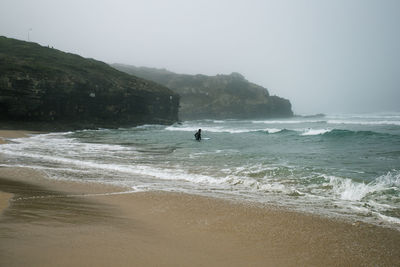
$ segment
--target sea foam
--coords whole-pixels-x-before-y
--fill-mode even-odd
[[[303,130],[303,133],[301,135],[305,136],[312,135],[321,135],[329,132],[333,130],[330,129],[306,129],[308,130]]]
[[[45,171],[53,179],[102,182],[126,186],[139,190],[161,190],[229,196],[241,199],[249,199],[323,213],[353,215],[359,220],[367,218],[388,222],[399,220],[398,214],[400,199],[400,171],[386,172],[398,166],[400,141],[398,127],[382,127],[378,125],[330,125],[323,121],[302,118],[300,119],[256,121],[201,121],[185,122],[171,126],[147,125],[131,128],[94,130],[39,135],[27,138],[16,139],[14,143],[0,146],[0,166],[18,166],[35,168]],[[390,121],[391,119],[343,117],[327,117],[328,121],[363,122],[371,123]],[[208,138],[212,141],[199,143],[189,140],[200,127]]]
[[[358,201],[362,200],[370,194],[377,194],[380,192],[388,190],[393,190],[398,193],[400,193],[400,172],[394,171],[396,172],[388,172],[387,174],[380,176],[374,180],[368,183],[362,182],[356,182],[350,179],[346,178],[340,178],[332,176],[329,177],[329,183],[332,187],[333,193],[339,196],[343,200]]]
[[[236,134],[243,133],[260,132],[260,131],[268,133],[276,133],[281,131],[284,129],[270,128],[255,128],[257,129],[241,128],[243,129],[238,128],[234,129],[235,128],[227,128],[216,126],[212,126],[214,127],[203,127],[202,130],[203,133],[209,132],[216,133],[227,133]],[[165,130],[170,131],[194,132],[195,132],[200,128],[202,128],[200,126],[196,127],[192,126],[169,126],[165,128]]]
[[[371,121],[352,120],[328,120],[327,123],[330,124],[341,124],[366,125],[393,125],[400,126],[400,121],[389,120]]]

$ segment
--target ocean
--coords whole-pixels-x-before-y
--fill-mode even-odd
[[[70,132],[41,134],[26,138],[14,139],[12,143],[0,145],[0,167],[27,167],[44,171],[50,179],[103,183],[127,187],[132,192],[159,190],[175,192],[183,192],[262,204],[268,204],[293,210],[337,218],[361,221],[400,229],[400,113],[359,114],[300,116],[287,119],[255,120],[209,120],[187,121],[170,126],[156,125],[145,125],[131,128],[86,130]],[[194,133],[202,128],[202,141],[194,140]]]

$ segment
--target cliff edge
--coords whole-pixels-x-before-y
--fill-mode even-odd
[[[169,124],[178,121],[179,95],[161,85],[119,71],[102,62],[95,60],[64,52],[37,44],[4,37],[0,37],[0,120],[3,124],[10,123],[16,125],[22,124],[37,125],[29,128],[72,129],[130,126],[151,123]]]
[[[248,81],[240,73],[233,73],[229,75],[218,75],[214,76],[177,74],[164,69],[158,69],[143,67],[138,67],[120,64],[113,64],[112,66],[117,69],[133,75],[159,83],[169,88],[180,95],[180,104],[179,117],[182,119],[239,119],[262,118],[289,117],[293,116],[290,101],[286,99],[276,96],[271,96],[267,89]]]

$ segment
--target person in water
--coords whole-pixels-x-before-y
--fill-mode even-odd
[[[199,129],[194,135],[196,140],[199,141],[201,140],[201,129]]]

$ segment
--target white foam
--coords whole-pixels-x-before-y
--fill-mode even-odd
[[[333,187],[333,192],[339,195],[340,195],[340,199],[344,200],[359,201],[363,198],[369,193],[376,191],[376,189],[367,185],[368,184],[360,183],[354,183],[351,179],[345,178],[341,178],[331,177],[331,181],[330,182]]]
[[[2,152],[11,155],[16,153],[25,152],[33,151],[46,154],[51,153],[60,152],[64,154],[75,155],[79,156],[85,153],[97,155],[104,152],[117,152],[119,153],[124,152],[135,153],[135,148],[131,146],[124,146],[112,144],[90,143],[83,143],[79,142],[74,138],[66,138],[62,136],[67,133],[38,135],[33,137],[16,139],[14,145],[13,143],[2,146]]]
[[[165,128],[165,130],[172,131],[186,131],[195,132],[200,128],[196,127],[191,127],[175,126],[169,126]]]
[[[331,129],[309,129],[305,130],[302,131],[304,131],[301,135],[305,136],[314,135],[321,135],[326,133],[332,131]]]
[[[268,129],[264,129],[262,130],[271,134],[280,132],[284,129],[272,128],[266,128]]]
[[[202,129],[202,132],[223,133],[230,133],[234,134],[243,133],[248,133],[252,132],[265,131],[269,133],[275,133],[281,131],[281,129],[274,129],[276,128],[268,129],[270,128],[265,129],[259,128],[261,129],[244,129],[236,128],[238,129],[219,127],[208,127]],[[198,127],[184,127],[170,126],[165,128],[165,130],[172,131],[195,132],[200,128]]]
[[[363,125],[395,125],[400,126],[400,121],[389,120],[373,121],[352,120],[351,120],[328,120],[327,123],[330,124],[344,124]]]
[[[261,124],[293,124],[310,123],[323,123],[326,121],[316,120],[266,120],[260,121],[256,120],[258,121],[252,121],[252,123]]]
[[[296,199],[297,204],[306,203],[320,208],[325,203],[338,205],[337,210],[349,212],[356,210],[363,213],[374,211],[381,220],[392,221],[398,220],[381,214],[397,205],[394,201],[383,201],[379,197],[386,194],[383,191],[392,189],[399,193],[400,181],[400,172],[394,171],[381,176],[370,183],[357,182],[347,178],[331,176],[326,176],[326,183],[322,185],[317,183],[311,184],[299,182],[300,178],[294,166],[288,167],[288,172],[273,171],[282,167],[267,166],[263,164],[244,165],[238,164],[236,168],[228,164],[220,167],[225,169],[210,170],[204,166],[197,168],[177,164],[176,162],[153,162],[146,156],[146,161],[140,161],[135,158],[138,153],[135,148],[117,145],[105,144],[81,143],[77,140],[58,134],[41,135],[28,138],[16,139],[17,144],[8,144],[0,146],[1,152],[19,158],[25,157],[35,159],[31,161],[22,159],[24,166],[42,169],[60,179],[83,179],[100,182],[129,186],[136,191],[141,190],[145,191],[157,188],[164,190],[196,190],[200,192],[221,192],[225,194],[235,194],[239,197],[246,196],[251,196],[255,199],[270,199],[271,195],[283,198],[282,195],[301,195],[301,200]],[[212,126],[210,132],[243,132],[262,131],[270,133],[276,133],[283,130],[278,128],[240,129],[230,129]],[[205,154],[212,153],[240,153],[240,150],[228,150],[215,147],[213,151],[207,152],[200,150],[190,153],[189,157],[201,157]],[[320,135],[332,130],[326,129],[304,129],[296,130],[303,135]],[[187,125],[165,127],[171,131],[187,131],[196,132],[198,128]],[[126,152],[132,163],[128,163],[124,160],[114,160]],[[10,161],[0,166],[17,166]],[[285,203],[295,203],[286,197]],[[399,198],[397,192],[394,198]],[[364,207],[365,202],[370,206]],[[247,128],[252,128],[257,125],[253,125]]]
[[[375,213],[376,215],[385,221],[396,224],[400,224],[400,219],[384,215],[379,213]]]
[[[160,168],[138,164],[132,165],[127,165],[107,163],[95,162],[87,160],[83,160],[67,158],[65,157],[53,156],[16,151],[11,154],[20,157],[26,157],[40,159],[43,163],[43,161],[51,163],[64,164],[74,170],[78,169],[86,171],[87,170],[94,169],[113,172],[118,172],[133,175],[138,175],[151,176],[155,178],[166,180],[178,180],[187,181],[195,183],[218,184],[222,184],[225,180],[206,175],[189,173],[180,168],[175,168],[171,169],[167,168]],[[36,168],[35,165],[29,167]]]
[[[328,116],[326,116],[330,119],[345,119],[349,120],[360,119],[364,120],[367,119],[379,120],[394,119],[400,120],[400,113],[374,113],[370,114],[332,114]]]
[[[360,201],[364,198],[369,194],[391,189],[399,190],[400,182],[400,173],[389,172],[387,174],[379,177],[375,180],[369,183],[357,182],[347,178],[341,178],[333,176],[329,176],[330,181],[329,182],[333,189],[332,189],[335,194],[339,195],[341,200]]]

